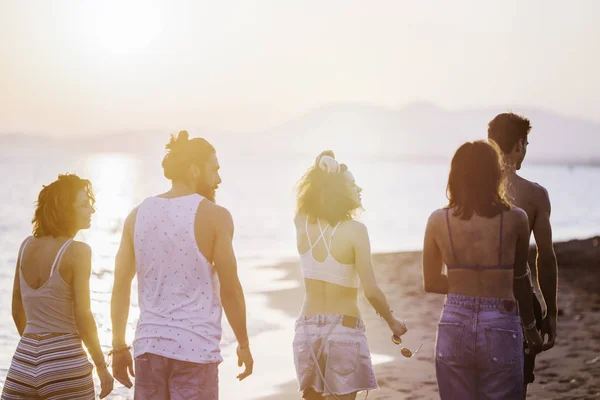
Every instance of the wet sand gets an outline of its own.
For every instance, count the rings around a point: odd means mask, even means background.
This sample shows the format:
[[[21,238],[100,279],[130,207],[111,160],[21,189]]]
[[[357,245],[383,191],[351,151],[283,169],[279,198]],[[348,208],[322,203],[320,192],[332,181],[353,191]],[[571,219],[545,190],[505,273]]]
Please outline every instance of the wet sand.
[[[586,240],[555,244],[559,265],[559,310],[558,337],[554,348],[537,356],[536,381],[529,386],[528,399],[559,399],[563,400],[600,398],[600,297],[598,288],[600,284],[600,246],[598,238]],[[380,389],[369,394],[368,399],[439,399],[434,364],[434,350],[436,329],[444,299],[443,295],[427,294],[422,289],[421,252],[406,252],[374,255],[374,265],[377,278],[397,316],[406,320],[410,332],[404,338],[404,345],[413,349],[417,347],[422,336],[425,345],[413,359],[407,359],[401,356],[398,347],[391,342],[389,329],[383,320],[377,316],[361,292],[359,305],[366,324],[369,343],[372,352],[393,357],[391,361],[376,365],[375,369]],[[266,293],[271,307],[279,308],[293,317],[299,312],[304,290],[300,287]],[[279,394],[263,398],[267,400],[281,400],[300,399],[293,373],[288,383],[278,385]],[[280,264],[277,268],[287,271],[285,279],[301,281],[299,265],[294,262]],[[361,393],[356,399],[363,399],[366,393]]]

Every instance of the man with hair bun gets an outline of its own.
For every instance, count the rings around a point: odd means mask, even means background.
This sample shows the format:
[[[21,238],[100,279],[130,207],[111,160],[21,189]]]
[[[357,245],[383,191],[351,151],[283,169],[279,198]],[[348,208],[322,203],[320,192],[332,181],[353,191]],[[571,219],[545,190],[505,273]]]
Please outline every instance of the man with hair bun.
[[[130,303],[131,282],[136,272],[138,276],[138,298],[140,315],[133,344],[135,363],[135,399],[218,400],[218,365],[222,360],[220,352],[222,306],[238,342],[238,365],[246,368],[237,378],[241,381],[252,373],[253,365],[246,325],[246,311],[244,295],[238,276],[236,260],[232,244],[234,229],[232,218],[228,210],[215,203],[215,193],[220,183],[219,164],[214,147],[203,138],[189,139],[187,131],[182,131],[166,145],[167,152],[162,163],[165,177],[171,181],[173,187],[165,193],[148,198],[132,211],[125,221],[122,238],[115,262],[115,279],[111,302],[111,310],[113,329],[113,372],[116,379],[128,388],[133,387],[129,375],[134,376],[133,360],[125,336]]]

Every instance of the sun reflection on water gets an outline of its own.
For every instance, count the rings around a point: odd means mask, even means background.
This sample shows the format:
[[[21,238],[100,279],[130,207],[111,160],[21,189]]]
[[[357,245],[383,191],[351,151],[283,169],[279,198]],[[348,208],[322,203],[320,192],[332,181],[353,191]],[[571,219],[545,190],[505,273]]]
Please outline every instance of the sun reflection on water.
[[[124,221],[140,196],[137,190],[141,167],[139,159],[135,155],[114,153],[96,153],[82,158],[77,169],[81,176],[91,180],[96,200],[96,212],[92,218],[91,229],[80,232],[80,239],[90,245],[93,253],[92,268],[93,272],[90,283],[92,294],[92,308],[97,323],[101,343],[103,347],[108,348],[111,342],[110,301],[113,280],[114,260],[120,241]],[[129,320],[134,322],[137,318],[137,303],[132,298],[132,314]],[[128,337],[132,337],[133,325],[128,327]]]
[[[95,253],[103,257],[109,256],[114,257],[115,240],[119,240],[124,220],[133,206],[135,197],[135,182],[137,181],[139,168],[138,161],[135,156],[123,154],[95,154],[86,159],[81,174],[91,180],[96,198],[96,211],[92,219],[92,228],[85,234],[86,240],[92,247]],[[106,266],[104,262],[96,263],[97,267],[112,269],[112,266]]]

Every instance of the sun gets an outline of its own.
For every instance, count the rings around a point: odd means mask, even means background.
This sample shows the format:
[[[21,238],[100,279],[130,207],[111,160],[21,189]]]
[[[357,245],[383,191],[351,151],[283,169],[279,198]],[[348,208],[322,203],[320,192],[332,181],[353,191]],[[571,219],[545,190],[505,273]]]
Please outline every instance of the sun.
[[[159,4],[150,0],[146,1],[134,0],[113,1],[115,0],[97,1],[88,0],[81,4],[83,8],[83,15],[84,31],[92,42],[110,52],[118,54],[127,54],[146,49],[163,32],[163,18]]]

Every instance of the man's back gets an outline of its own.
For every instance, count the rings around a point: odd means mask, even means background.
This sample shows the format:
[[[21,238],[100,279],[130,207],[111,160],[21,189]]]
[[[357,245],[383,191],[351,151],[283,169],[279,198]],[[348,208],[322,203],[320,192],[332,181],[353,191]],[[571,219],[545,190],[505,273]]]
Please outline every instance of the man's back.
[[[244,294],[237,272],[237,264],[232,244],[234,232],[233,218],[226,209],[215,204],[215,193],[220,183],[219,164],[214,147],[203,138],[189,139],[187,131],[181,131],[177,136],[173,135],[166,146],[167,152],[162,162],[165,177],[171,181],[171,189],[161,195],[147,199],[127,217],[115,263],[114,283],[111,301],[111,318],[113,325],[113,370],[115,378],[127,387],[132,387],[133,361],[126,340],[126,327],[129,311],[132,280],[137,272],[140,315],[134,345],[136,378],[135,383],[135,399],[158,398],[168,400],[218,400],[218,363],[222,361],[219,344],[221,336],[221,317],[223,309],[238,341],[238,365],[246,368],[237,378],[241,380],[252,374],[253,363],[246,326],[246,314]]]
[[[536,317],[538,330],[549,337],[543,346],[543,350],[548,350],[554,345],[556,334],[557,304],[557,263],[553,247],[552,230],[550,221],[551,207],[549,196],[544,187],[517,176],[517,172],[524,162],[529,144],[529,134],[531,130],[531,122],[523,116],[512,113],[501,113],[488,123],[488,138],[496,144],[501,152],[504,165],[504,171],[507,182],[507,194],[510,201],[527,213],[530,232],[534,235],[537,251],[537,257],[535,265],[530,265],[531,279],[537,301],[532,302]],[[525,385],[534,381],[534,368],[535,354],[526,354],[524,366]]]
[[[205,363],[222,361],[219,346],[221,335],[221,306],[219,296],[219,279],[213,266],[199,249],[196,239],[195,223],[198,209],[205,198],[196,194],[171,198],[163,197],[149,197],[137,208],[134,231],[134,244],[140,313],[134,345],[135,356],[150,353],[178,360]],[[206,230],[210,232],[210,224],[205,224]]]
[[[544,232],[546,228],[543,226],[542,221],[548,220],[550,211],[548,193],[544,187],[521,177],[516,174],[511,174],[507,180],[507,196],[513,205],[524,210],[528,216],[530,232],[534,234],[537,243],[539,243],[539,235],[552,234],[549,232]],[[542,308],[542,315],[545,317],[547,310],[546,304],[542,295],[537,277],[538,273],[537,268],[530,268],[532,285],[536,296]]]
[[[548,196],[544,188],[540,185],[523,178],[515,174],[515,175],[509,178],[507,184],[507,196],[514,206],[522,209],[527,213],[529,221],[530,231],[532,231],[534,226],[537,212],[544,198]]]

